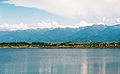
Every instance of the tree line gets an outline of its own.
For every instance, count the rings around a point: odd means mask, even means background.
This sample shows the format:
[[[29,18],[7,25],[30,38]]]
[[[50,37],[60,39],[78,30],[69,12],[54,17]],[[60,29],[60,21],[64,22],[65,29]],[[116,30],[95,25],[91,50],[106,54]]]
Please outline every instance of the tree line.
[[[0,43],[1,48],[3,46],[39,46],[37,47],[44,46],[82,46],[86,47],[84,46],[91,47],[109,47],[113,46],[111,47],[116,46],[120,47],[120,42],[66,42],[56,43],[52,43],[38,42],[2,42],[4,43]]]

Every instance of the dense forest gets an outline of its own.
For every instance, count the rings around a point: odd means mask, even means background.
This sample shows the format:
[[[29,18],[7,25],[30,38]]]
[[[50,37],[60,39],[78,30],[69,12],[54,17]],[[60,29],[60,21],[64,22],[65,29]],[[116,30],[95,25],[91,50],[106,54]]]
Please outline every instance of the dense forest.
[[[37,42],[2,42],[4,43],[0,43],[0,47],[1,49],[4,48],[120,48],[120,42],[67,42],[55,43],[51,43]]]

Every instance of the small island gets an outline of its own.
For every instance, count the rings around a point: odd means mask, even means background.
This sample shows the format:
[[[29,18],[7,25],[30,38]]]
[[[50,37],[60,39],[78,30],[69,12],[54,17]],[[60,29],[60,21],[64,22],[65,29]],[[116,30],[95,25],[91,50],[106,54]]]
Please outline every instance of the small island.
[[[45,42],[47,43],[41,42],[2,42],[4,43],[0,43],[0,49],[120,49],[120,42],[65,42],[53,43],[49,43]]]

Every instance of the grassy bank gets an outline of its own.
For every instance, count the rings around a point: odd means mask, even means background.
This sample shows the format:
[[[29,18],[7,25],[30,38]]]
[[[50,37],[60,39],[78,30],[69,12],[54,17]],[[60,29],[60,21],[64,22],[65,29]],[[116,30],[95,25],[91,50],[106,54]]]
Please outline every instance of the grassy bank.
[[[70,42],[56,43],[50,43],[36,42],[29,42],[31,43],[27,42],[11,42],[7,43],[3,42],[5,43],[0,43],[0,49],[120,49],[120,42]]]

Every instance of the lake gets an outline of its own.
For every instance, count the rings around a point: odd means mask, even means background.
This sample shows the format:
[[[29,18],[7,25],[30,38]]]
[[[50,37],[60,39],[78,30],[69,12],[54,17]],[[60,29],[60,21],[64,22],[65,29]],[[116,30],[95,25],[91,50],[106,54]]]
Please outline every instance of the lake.
[[[120,49],[0,49],[0,74],[120,74]]]

